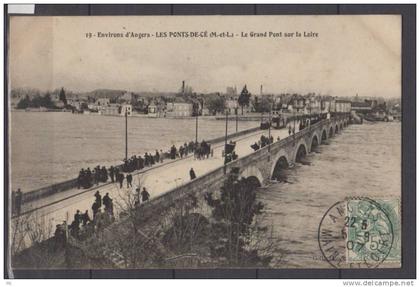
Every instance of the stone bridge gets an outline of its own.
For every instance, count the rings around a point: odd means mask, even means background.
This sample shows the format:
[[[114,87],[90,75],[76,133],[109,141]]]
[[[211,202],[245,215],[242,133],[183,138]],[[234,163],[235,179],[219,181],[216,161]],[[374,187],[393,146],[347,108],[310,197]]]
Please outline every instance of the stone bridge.
[[[188,205],[193,206],[204,201],[204,194],[208,192],[213,192],[217,196],[222,186],[227,173],[234,169],[239,170],[239,175],[249,181],[249,184],[256,186],[263,186],[271,180],[281,179],[282,170],[286,169],[294,165],[295,162],[303,161],[306,154],[314,150],[314,148],[337,134],[348,125],[350,120],[349,115],[337,115],[330,119],[322,120],[300,131],[295,134],[282,139],[229,163],[224,166],[220,166],[182,185],[154,197],[140,206],[142,222],[144,228],[162,225],[162,220],[166,214],[170,214],[174,210],[183,210],[181,207]],[[108,234],[109,238],[118,233],[118,227],[126,221],[127,217],[118,220],[107,228],[103,234]],[[203,209],[199,212],[207,213],[209,209]],[[88,200],[90,205],[91,196]],[[40,197],[44,196],[43,192]]]
[[[146,214],[155,215],[159,212],[171,207],[175,207],[186,203],[189,198],[203,199],[203,195],[208,192],[218,192],[223,184],[226,173],[235,168],[239,170],[240,175],[248,180],[252,184],[256,186],[263,186],[273,179],[279,179],[282,170],[294,165],[295,163],[303,160],[304,156],[312,151],[316,147],[337,134],[343,129],[348,126],[350,120],[349,115],[337,115],[331,119],[322,120],[300,131],[295,134],[262,148],[251,154],[240,158],[227,164],[225,167],[220,167],[209,172],[181,186],[171,190],[156,197],[142,205]]]

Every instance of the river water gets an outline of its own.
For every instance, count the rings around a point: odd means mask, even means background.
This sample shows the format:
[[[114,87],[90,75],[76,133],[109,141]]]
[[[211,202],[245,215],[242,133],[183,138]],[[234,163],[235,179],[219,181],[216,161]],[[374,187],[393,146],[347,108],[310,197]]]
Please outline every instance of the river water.
[[[345,129],[337,136],[328,140],[328,145],[321,145],[316,152],[309,154],[306,159],[311,163],[307,165],[298,164],[293,168],[286,170],[287,183],[277,183],[261,189],[258,194],[259,198],[265,205],[265,209],[263,223],[273,228],[275,242],[275,259],[272,263],[273,267],[284,268],[328,268],[332,267],[322,259],[317,240],[319,224],[324,213],[337,201],[344,200],[346,196],[366,196],[373,199],[377,198],[400,197],[401,191],[401,124],[397,122],[356,125],[352,125]]]
[[[82,167],[93,167],[97,165],[109,166],[121,163],[125,155],[125,119],[121,117],[90,115],[85,115],[57,112],[11,112],[10,130],[11,136],[10,142],[11,154],[11,177],[12,189],[21,188],[24,192],[70,179],[75,178]],[[143,154],[147,152],[153,152],[157,149],[168,150],[173,143],[178,146],[186,141],[195,140],[195,119],[175,119],[136,117],[129,117],[128,122],[128,155]],[[225,122],[220,120],[199,118],[199,129],[198,140],[216,138],[225,135]],[[237,126],[239,131],[257,126],[260,123],[248,121],[240,121]],[[228,123],[228,133],[234,133],[236,128],[234,120]]]

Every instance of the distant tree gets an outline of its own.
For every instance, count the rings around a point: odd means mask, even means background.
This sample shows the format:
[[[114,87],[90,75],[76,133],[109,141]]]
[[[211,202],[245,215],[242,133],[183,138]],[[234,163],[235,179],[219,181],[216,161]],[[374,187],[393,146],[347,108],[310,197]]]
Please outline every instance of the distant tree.
[[[206,101],[207,107],[212,115],[214,115],[219,112],[220,113],[224,111],[225,107],[225,100],[223,97],[217,96],[216,97],[212,97],[210,98]]]
[[[17,109],[25,109],[29,107],[31,102],[31,100],[30,100],[28,95],[27,95],[19,101],[17,105]]]
[[[48,108],[55,108],[55,106],[51,98],[51,96],[49,92],[47,92],[44,97],[41,98],[41,101],[40,106]]]
[[[238,98],[238,103],[241,107],[241,113],[243,116],[243,110],[244,106],[249,106],[250,98],[251,98],[251,94],[248,92],[247,87],[246,85],[245,85],[241,92],[239,97]]]
[[[262,96],[261,101],[256,101],[255,105],[255,109],[256,111],[261,113],[266,112],[270,112],[272,103],[271,102],[268,97],[263,97]]]
[[[90,109],[88,107],[88,104],[84,102],[82,102],[80,106],[80,108],[82,111]]]
[[[66,96],[64,89],[65,88],[61,88],[60,92],[59,93],[59,97],[60,101],[61,101],[65,104],[63,105],[67,105],[67,101]]]

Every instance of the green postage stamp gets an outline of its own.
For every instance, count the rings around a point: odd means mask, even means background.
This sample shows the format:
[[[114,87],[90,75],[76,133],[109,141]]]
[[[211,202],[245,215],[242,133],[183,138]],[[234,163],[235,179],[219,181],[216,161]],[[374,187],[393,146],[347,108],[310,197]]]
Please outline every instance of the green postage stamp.
[[[347,199],[347,215],[345,220],[347,225],[346,256],[347,263],[359,263],[376,266],[384,262],[401,262],[401,227],[400,204],[399,198],[372,199],[362,197],[358,198],[351,198]]]

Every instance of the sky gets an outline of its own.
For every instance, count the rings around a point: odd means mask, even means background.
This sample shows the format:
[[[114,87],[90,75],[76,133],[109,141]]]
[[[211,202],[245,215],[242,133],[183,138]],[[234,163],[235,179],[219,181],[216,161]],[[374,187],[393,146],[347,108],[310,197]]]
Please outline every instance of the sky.
[[[227,86],[236,86],[239,90],[246,84],[251,93],[258,93],[262,84],[264,92],[276,94],[287,92],[328,94],[334,96],[358,96],[393,98],[401,96],[401,17],[397,15],[325,16],[140,16],[36,17],[12,16],[10,28],[9,49],[9,88],[36,88],[42,90],[51,90],[61,87],[78,92],[90,91],[96,89],[118,89],[132,91],[153,91],[178,92],[183,80],[197,92],[225,92]],[[293,33],[299,31],[302,37],[282,38],[269,37],[199,38],[87,38],[86,33],[115,33],[138,32],[154,34],[161,32],[175,32],[180,31],[230,32],[236,35],[253,32]],[[303,37],[305,31],[318,33],[318,37]]]

